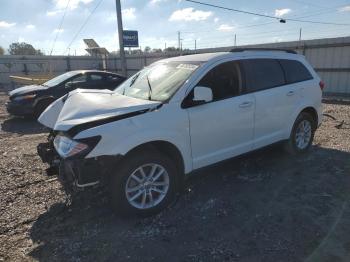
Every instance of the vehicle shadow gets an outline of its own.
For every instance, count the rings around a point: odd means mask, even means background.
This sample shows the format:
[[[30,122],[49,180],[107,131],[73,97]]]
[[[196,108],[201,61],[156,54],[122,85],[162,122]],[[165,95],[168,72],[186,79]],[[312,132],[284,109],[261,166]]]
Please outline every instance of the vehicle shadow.
[[[30,235],[33,242],[39,244],[28,254],[38,261],[125,261],[274,261],[345,261],[350,252],[350,209],[348,205],[349,195],[350,153],[343,151],[313,146],[310,153],[299,156],[291,156],[282,152],[279,148],[271,147],[248,154],[196,172],[187,182],[185,190],[171,207],[154,217],[139,219],[124,219],[111,211],[106,193],[100,191],[85,195],[70,206],[57,202],[36,220],[31,228]]]
[[[30,134],[37,134],[44,133],[48,132],[48,129],[39,123],[34,119],[26,118],[13,117],[5,119],[1,124],[1,126],[0,130],[4,131],[5,132],[15,133],[23,135]]]

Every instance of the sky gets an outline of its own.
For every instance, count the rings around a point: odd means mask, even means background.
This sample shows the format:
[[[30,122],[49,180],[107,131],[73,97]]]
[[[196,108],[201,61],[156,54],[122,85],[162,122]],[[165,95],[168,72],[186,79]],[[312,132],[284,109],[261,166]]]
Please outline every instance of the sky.
[[[194,49],[196,44],[197,48],[204,48],[234,45],[235,34],[238,45],[299,40],[299,29],[302,28],[302,39],[309,39],[344,36],[350,36],[350,25],[342,26],[307,23],[288,21],[282,24],[276,19],[262,17],[238,13],[188,2],[184,0],[121,0],[123,23],[124,29],[137,30],[139,34],[139,42],[142,49],[147,46],[162,49],[166,46],[178,47],[178,31],[184,48]],[[26,42],[32,44],[36,49],[40,49],[46,54],[61,55],[65,54],[80,55],[86,54],[83,38],[94,38],[101,47],[105,47],[111,52],[119,49],[117,34],[116,8],[114,0],[0,0],[0,45],[7,50],[9,45],[14,42]],[[340,0],[235,0],[201,0],[204,2],[221,6],[283,18],[303,19],[312,21],[350,24],[350,1]],[[59,26],[64,15],[64,19],[61,27]]]

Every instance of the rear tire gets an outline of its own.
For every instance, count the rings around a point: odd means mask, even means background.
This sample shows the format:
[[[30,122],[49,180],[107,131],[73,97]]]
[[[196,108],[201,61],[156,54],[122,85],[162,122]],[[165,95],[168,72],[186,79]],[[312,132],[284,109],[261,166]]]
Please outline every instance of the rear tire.
[[[285,148],[287,152],[294,155],[304,153],[309,150],[309,149],[312,144],[316,127],[316,121],[309,113],[301,112],[294,123],[290,137],[285,144]]]
[[[126,156],[119,168],[112,176],[110,186],[111,200],[113,207],[116,211],[125,215],[149,216],[158,213],[169,205],[173,201],[178,190],[178,179],[179,175],[175,164],[168,157],[153,149],[142,150],[138,150]]]

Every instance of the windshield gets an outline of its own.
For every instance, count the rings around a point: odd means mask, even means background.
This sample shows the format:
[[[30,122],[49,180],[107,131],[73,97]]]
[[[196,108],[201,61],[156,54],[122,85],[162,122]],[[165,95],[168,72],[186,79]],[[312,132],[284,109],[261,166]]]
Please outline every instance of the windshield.
[[[57,85],[68,79],[73,76],[78,74],[78,72],[68,72],[63,74],[62,74],[54,78],[53,78],[46,82],[41,85],[45,86],[52,87]]]
[[[115,91],[120,94],[136,98],[158,101],[162,101],[163,102],[170,98],[198,67],[200,63],[190,62],[167,62],[162,63],[157,63],[143,69],[119,86]]]

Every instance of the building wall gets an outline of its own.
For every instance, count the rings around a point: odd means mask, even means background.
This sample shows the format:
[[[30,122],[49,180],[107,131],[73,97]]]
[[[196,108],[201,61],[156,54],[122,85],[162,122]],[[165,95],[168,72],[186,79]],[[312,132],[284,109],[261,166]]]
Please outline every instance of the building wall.
[[[252,48],[256,47],[263,48],[283,48],[294,49],[299,53],[305,55],[307,59],[314,67],[326,84],[325,95],[331,95],[350,96],[350,37],[342,37],[340,38],[317,39],[313,40],[286,42],[244,46],[240,46],[237,48]],[[102,59],[89,56],[15,56],[5,55],[0,57],[0,89],[12,89],[18,86],[11,80],[10,75],[22,76],[45,75],[54,76],[70,70],[83,69],[102,69]],[[132,75],[145,66],[164,58],[190,53],[200,53],[209,52],[228,51],[235,47],[223,47],[221,48],[212,48],[180,53],[181,52],[147,54],[137,55],[127,55],[127,72],[128,76]],[[111,55],[107,60],[107,70],[117,72],[121,72],[120,58]]]

